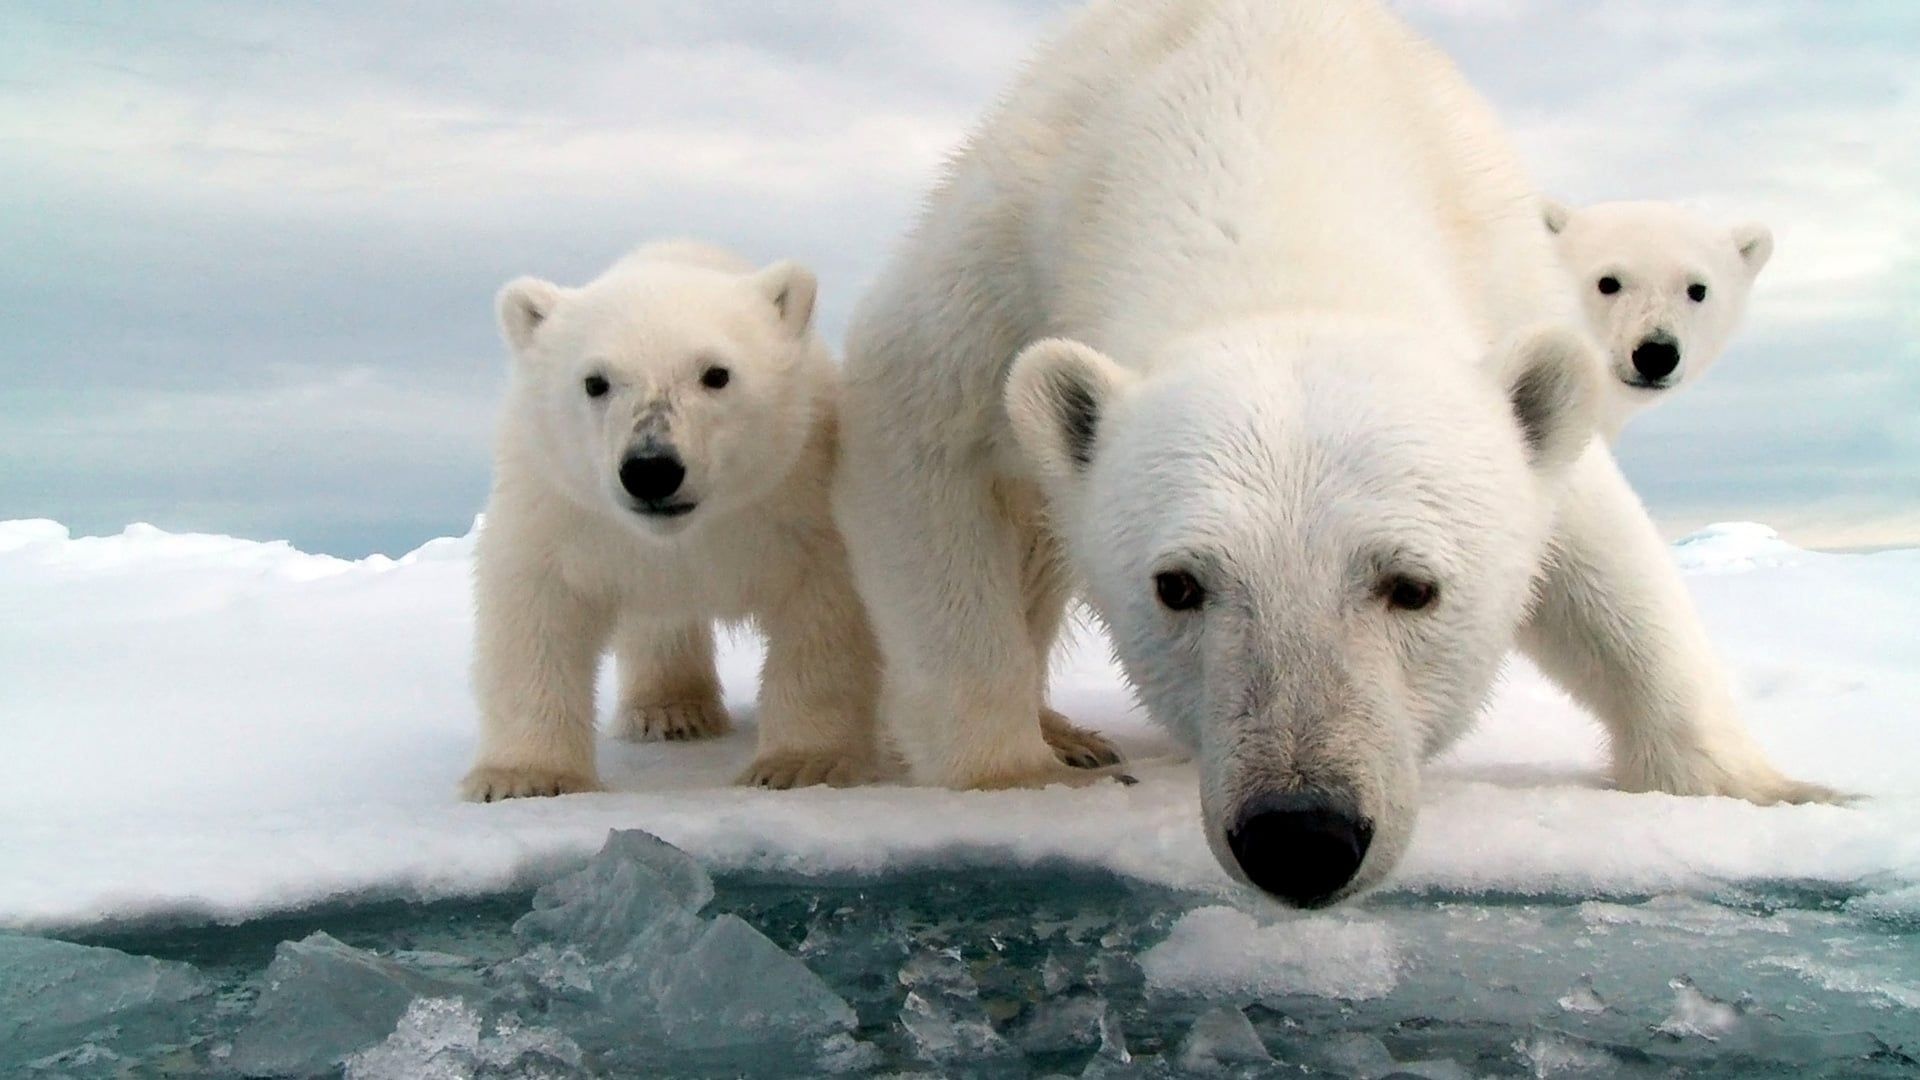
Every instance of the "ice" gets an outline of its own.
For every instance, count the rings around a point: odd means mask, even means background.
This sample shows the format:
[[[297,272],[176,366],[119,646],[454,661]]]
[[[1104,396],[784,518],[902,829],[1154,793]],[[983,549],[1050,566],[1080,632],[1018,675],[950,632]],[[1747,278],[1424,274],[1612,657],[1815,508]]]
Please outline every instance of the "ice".
[[[1597,1015],[1607,1012],[1607,1006],[1605,1002],[1594,989],[1589,978],[1583,978],[1580,983],[1566,994],[1557,999],[1558,1005],[1567,1012],[1590,1015]]]
[[[1348,1033],[1331,1037],[1312,1039],[1306,1056],[1316,1064],[1340,1076],[1358,1080],[1378,1080],[1395,1070],[1395,1057],[1377,1036],[1364,1033]]]
[[[855,1026],[854,1011],[803,964],[739,918],[724,914],[708,924],[705,932],[666,977],[658,1000],[660,1022],[670,1043],[689,1048],[707,1048],[764,1042],[798,1042],[845,1031]]]
[[[1306,994],[1354,1001],[1375,998],[1391,992],[1398,982],[1399,954],[1392,935],[1383,923],[1353,915],[1294,916],[1263,926],[1249,914],[1232,908],[1213,906],[1190,911],[1178,921],[1167,939],[1142,956],[1140,963],[1149,983],[1161,989],[1198,996],[1243,993],[1263,1000]]]
[[[367,951],[351,947],[320,931],[297,942],[283,942],[277,949],[249,1023],[236,1036],[226,1063],[234,1070],[248,1076],[310,1076],[329,1072],[351,1053],[386,1038],[416,998],[458,996],[475,992],[471,987],[418,973]]]
[[[565,943],[591,959],[606,960],[632,948],[635,940],[677,916],[693,916],[714,897],[713,883],[703,868],[682,851],[639,829],[610,832],[603,848],[580,870],[540,888],[534,898],[534,910],[516,923],[515,934],[531,942]]]
[[[419,998],[409,1005],[392,1034],[382,1042],[347,1058],[345,1080],[565,1080],[592,1075],[582,1068],[583,1055],[579,1047],[563,1034],[549,1029],[526,1027],[509,1018],[489,1026],[479,1009],[458,998]]]
[[[192,966],[129,955],[118,951],[26,936],[0,934],[0,1073],[12,1073],[41,1058],[72,1053],[82,1060],[63,1062],[69,1065],[107,1062],[115,1056],[115,1047],[147,1047],[185,1039],[192,1017],[186,1006],[208,991],[207,983]]]
[[[918,1056],[934,1065],[1011,1058],[1018,1052],[994,1029],[981,1002],[977,985],[957,953],[927,950],[911,957],[898,976],[907,993],[900,1020]]]
[[[1794,550],[1760,527],[1716,527],[1674,552],[1733,675],[1741,716],[1783,769],[1868,796],[1852,806],[1770,807],[1614,791],[1596,725],[1526,663],[1515,661],[1478,729],[1422,776],[1420,827],[1382,891],[1341,910],[1305,915],[1277,912],[1227,879],[1200,838],[1195,768],[1133,708],[1098,636],[1081,635],[1054,660],[1056,705],[1116,738],[1136,762],[1139,786],[968,793],[894,786],[770,793],[729,784],[754,751],[752,729],[698,746],[600,745],[605,793],[469,807],[452,798],[475,737],[469,688],[471,538],[438,542],[405,559],[334,560],[275,544],[138,529],[92,538],[39,522],[0,525],[0,712],[0,928],[82,936],[109,929],[118,948],[148,918],[176,928],[288,916],[378,952],[296,942],[266,980],[256,951],[241,986],[95,1020],[84,1003],[102,987],[49,987],[84,1004],[49,1020],[31,994],[0,1017],[36,1025],[0,1042],[0,1060],[38,1046],[41,1072],[138,1074],[185,1054],[217,1073],[252,1055],[293,1054],[310,1032],[271,1035],[276,1015],[351,1030],[344,1053],[425,1045],[435,1029],[402,1022],[408,1008],[457,999],[480,1020],[475,1048],[516,1029],[561,1032],[602,1075],[658,1075],[685,1061],[712,1075],[872,1071],[1171,1074],[1204,1015],[1235,1008],[1282,1065],[1340,1074],[1313,1046],[1351,1035],[1351,1072],[1389,1068],[1365,1039],[1384,1040],[1398,1074],[1660,1075],[1723,1060],[1819,1075],[1902,1075],[1920,1050],[1920,724],[1920,641],[1908,631],[1920,592],[1920,553],[1833,556]],[[480,962],[451,941],[320,919],[347,897],[383,905],[516,894],[547,883],[514,937],[502,910]],[[749,718],[761,652],[747,635],[720,650],[727,700]],[[376,983],[380,1015],[355,1017],[322,992],[332,977]],[[464,1016],[450,1005],[441,1060],[467,1068]],[[217,983],[225,971],[156,929],[155,956],[189,956]],[[290,965],[340,961],[289,983]],[[724,1046],[721,1031],[772,1041]]]
[[[538,890],[533,911],[515,923],[514,934],[531,948],[506,968],[533,1005],[569,1020],[588,1045],[613,1051],[637,1040],[693,1052],[815,1043],[852,1030],[858,1022],[853,1009],[802,962],[736,916],[700,917],[715,894],[712,880],[694,860],[658,838],[637,830],[615,831],[583,868]],[[859,1051],[851,1049],[831,1058],[843,1064]]]
[[[1105,1000],[1090,991],[1084,989],[1064,993],[1056,992],[1034,1006],[1031,1012],[1011,1036],[1026,1054],[1043,1054],[1096,1048],[1101,1037],[1100,1025],[1107,1008]]]
[[[1669,1016],[1654,1028],[1656,1032],[1676,1038],[1699,1038],[1715,1042],[1732,1033],[1740,1026],[1741,1012],[1734,1006],[1703,993],[1688,977],[1673,979],[1669,984],[1675,993],[1673,1009]]]
[[[1211,1072],[1229,1066],[1269,1062],[1273,1059],[1242,1009],[1223,1006],[1207,1011],[1195,1020],[1179,1048],[1178,1061],[1181,1068],[1191,1072]]]
[[[1615,1075],[1619,1064],[1612,1055],[1603,1050],[1571,1037],[1552,1033],[1543,1033],[1514,1046],[1535,1077],[1540,1079],[1575,1074],[1602,1076]]]

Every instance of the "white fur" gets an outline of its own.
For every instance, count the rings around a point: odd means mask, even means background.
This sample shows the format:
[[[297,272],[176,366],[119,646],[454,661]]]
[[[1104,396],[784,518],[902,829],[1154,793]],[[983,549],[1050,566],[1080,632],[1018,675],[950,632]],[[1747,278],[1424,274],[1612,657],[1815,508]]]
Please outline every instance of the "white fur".
[[[1662,546],[1592,433],[1596,357],[1569,294],[1530,187],[1493,117],[1445,59],[1368,0],[1138,0],[1095,4],[1040,56],[971,140],[851,328],[837,511],[886,662],[881,715],[918,780],[963,788],[1071,781],[1033,718],[1045,705],[1045,663],[1066,598],[1083,590],[1150,713],[1197,748],[1207,840],[1233,873],[1224,832],[1247,801],[1265,792],[1336,789],[1352,795],[1376,829],[1372,848],[1349,892],[1381,878],[1405,845],[1418,801],[1418,762],[1471,724],[1506,649],[1521,636],[1604,716],[1626,786],[1767,800],[1811,795],[1767,766],[1734,719],[1721,676]],[[1210,591],[1202,611],[1173,613],[1155,600],[1155,574],[1190,570]],[[1380,594],[1395,574],[1437,582],[1441,600],[1421,613],[1391,610]]]
[[[1766,226],[1753,222],[1727,229],[1710,223],[1682,207],[1662,202],[1609,202],[1576,209],[1548,201],[1543,214],[1594,332],[1604,348],[1605,391],[1600,416],[1601,431],[1611,440],[1637,411],[1700,379],[1723,352],[1740,324],[1754,281],[1772,255],[1773,239]],[[1680,367],[1662,380],[1649,380],[1633,366],[1633,351],[1650,338],[1673,341],[1680,350]],[[1610,295],[1599,290],[1600,279],[1613,278],[1621,287]],[[1707,287],[1705,300],[1695,302],[1687,292],[1694,284]]]
[[[645,247],[584,287],[570,290],[530,278],[510,283],[498,298],[502,330],[514,354],[513,380],[499,435],[494,485],[478,547],[475,682],[483,723],[478,760],[462,787],[468,798],[489,799],[590,790],[598,786],[594,757],[594,675],[610,643],[620,669],[619,732],[631,738],[701,738],[728,730],[712,653],[715,620],[754,619],[769,638],[759,706],[759,755],[741,781],[776,786],[857,781],[870,770],[877,657],[827,504],[835,448],[835,370],[810,328],[815,286],[811,273],[789,262],[757,271],[724,252],[686,242]],[[643,444],[671,447],[686,464],[680,499],[696,506],[682,517],[646,516],[622,487],[618,471],[630,448]],[[723,389],[704,387],[701,373],[716,364],[732,373]],[[583,388],[589,375],[607,380],[609,391],[595,400]]]

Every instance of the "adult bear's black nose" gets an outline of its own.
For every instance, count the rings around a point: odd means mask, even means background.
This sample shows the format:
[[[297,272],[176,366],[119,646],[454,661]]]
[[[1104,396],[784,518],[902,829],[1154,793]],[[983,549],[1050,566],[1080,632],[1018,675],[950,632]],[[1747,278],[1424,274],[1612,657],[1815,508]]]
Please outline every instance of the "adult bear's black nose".
[[[621,466],[619,476],[623,488],[638,501],[649,504],[659,504],[669,499],[680,489],[685,477],[685,468],[679,459],[671,454],[653,452],[632,454],[626,457]]]
[[[1315,907],[1327,902],[1356,876],[1373,836],[1373,827],[1345,797],[1319,792],[1294,792],[1259,795],[1248,803],[1227,833],[1229,847],[1248,880],[1263,890],[1297,907]]]
[[[1672,338],[1664,334],[1657,334],[1642,341],[1635,349],[1631,357],[1634,368],[1643,378],[1651,382],[1658,382],[1667,378],[1679,367],[1681,355],[1678,343]]]

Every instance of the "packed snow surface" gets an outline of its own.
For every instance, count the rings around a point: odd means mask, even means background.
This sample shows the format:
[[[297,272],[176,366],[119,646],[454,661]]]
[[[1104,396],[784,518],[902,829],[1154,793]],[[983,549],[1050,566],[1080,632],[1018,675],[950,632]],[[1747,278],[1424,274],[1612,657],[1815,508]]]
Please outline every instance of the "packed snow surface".
[[[328,902],[445,898],[532,886],[583,863],[613,828],[642,828],[689,852],[711,870],[830,876],[931,865],[1089,863],[1153,884],[1243,903],[1201,840],[1194,771],[1134,707],[1095,630],[1083,629],[1055,663],[1055,703],[1071,716],[1113,734],[1135,761],[1139,785],[970,794],[895,786],[768,793],[729,785],[750,756],[758,641],[742,633],[722,651],[722,673],[741,731],[709,745],[601,744],[606,793],[472,806],[453,796],[472,751],[476,724],[467,685],[472,537],[434,541],[403,558],[346,561],[269,543],[131,527],[120,536],[73,537],[56,522],[0,522],[0,927],[50,932],[145,920],[228,921]],[[1526,664],[1517,660],[1476,733],[1427,772],[1417,836],[1387,890],[1619,897],[1780,883],[1832,890],[1883,916],[1920,915],[1920,551],[1835,556],[1797,550],[1760,525],[1722,525],[1682,540],[1675,554],[1738,680],[1745,718],[1786,771],[1866,796],[1853,806],[1772,807],[1611,791],[1598,726]],[[1347,945],[1370,956],[1360,930]]]

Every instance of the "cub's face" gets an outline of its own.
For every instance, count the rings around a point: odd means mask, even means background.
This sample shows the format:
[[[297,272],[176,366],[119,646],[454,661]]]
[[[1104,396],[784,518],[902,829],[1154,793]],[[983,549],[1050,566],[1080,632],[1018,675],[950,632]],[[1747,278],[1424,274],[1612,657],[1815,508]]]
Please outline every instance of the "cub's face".
[[[1578,335],[1548,335],[1523,347],[1511,374],[1492,378],[1467,363],[1428,362],[1416,337],[1274,330],[1242,333],[1189,344],[1147,378],[1133,376],[1083,345],[1037,344],[1018,359],[1008,387],[1008,415],[1124,667],[1154,717],[1193,745],[1199,764],[1205,838],[1227,871],[1298,907],[1332,903],[1381,880],[1403,851],[1416,817],[1419,760],[1460,732],[1479,708],[1524,611],[1551,519],[1548,477],[1590,441],[1592,356]]]
[[[624,263],[593,284],[572,291],[530,278],[510,283],[498,298],[502,329],[517,359],[512,409],[520,411],[557,484],[583,505],[605,511],[645,535],[670,536],[763,498],[786,478],[816,422],[818,372],[810,326],[815,287],[811,273],[788,262],[748,275],[664,261]]]
[[[1551,203],[1546,208],[1547,227],[1555,233],[1562,260],[1574,279],[1592,330],[1606,348],[1610,414],[1603,421],[1623,422],[1629,413],[1667,392],[1698,379],[1727,346],[1742,316],[1753,282],[1772,254],[1772,235],[1763,225],[1751,224],[1728,230],[1711,226],[1678,207],[1662,203],[1607,203],[1572,211]]]

